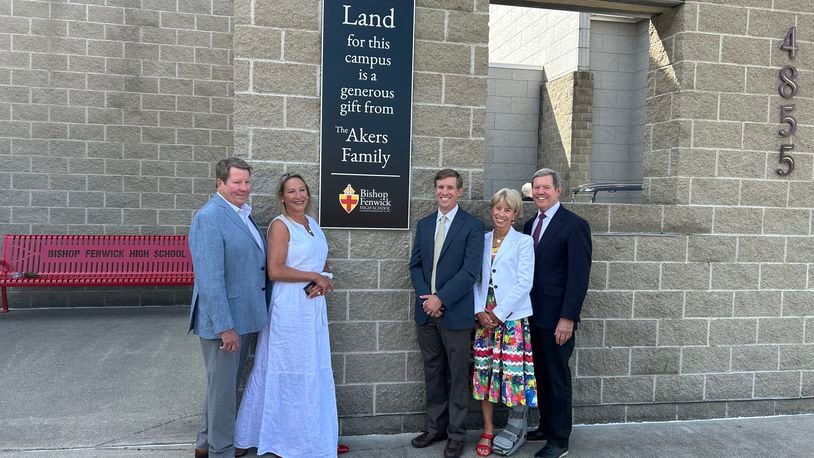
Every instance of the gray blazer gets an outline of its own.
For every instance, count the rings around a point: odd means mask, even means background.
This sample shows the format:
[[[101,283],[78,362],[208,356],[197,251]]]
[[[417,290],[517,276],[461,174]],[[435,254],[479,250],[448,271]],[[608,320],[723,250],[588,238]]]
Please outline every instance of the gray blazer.
[[[218,339],[220,333],[232,329],[239,335],[260,331],[265,325],[271,289],[266,270],[266,240],[259,246],[246,225],[230,205],[216,193],[194,216],[189,233],[189,243],[195,275],[194,289],[190,311],[189,330],[204,339]]]

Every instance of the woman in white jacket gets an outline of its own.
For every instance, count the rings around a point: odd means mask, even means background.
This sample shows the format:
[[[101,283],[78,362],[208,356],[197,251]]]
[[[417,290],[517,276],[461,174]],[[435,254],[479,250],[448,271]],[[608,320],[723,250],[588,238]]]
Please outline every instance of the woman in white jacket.
[[[513,229],[512,225],[522,215],[522,199],[517,191],[505,188],[495,192],[490,205],[494,230],[485,234],[482,274],[479,282],[474,285],[475,307],[477,324],[473,348],[474,361],[473,384],[473,398],[481,401],[484,431],[476,448],[478,456],[488,456],[493,452],[505,455],[513,454],[525,441],[528,407],[537,406],[536,380],[534,374],[528,317],[532,315],[530,296],[534,266],[534,251],[532,238]],[[494,437],[493,406],[501,402],[512,409],[506,426],[499,436]]]

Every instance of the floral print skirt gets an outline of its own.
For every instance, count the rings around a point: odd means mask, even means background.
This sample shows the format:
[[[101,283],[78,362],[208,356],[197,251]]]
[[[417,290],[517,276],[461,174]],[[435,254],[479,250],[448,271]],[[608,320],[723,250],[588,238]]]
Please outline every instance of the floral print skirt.
[[[477,400],[487,400],[493,403],[502,403],[509,407],[522,406],[537,407],[537,384],[535,376],[528,319],[524,318],[517,320],[509,320],[493,329],[477,325],[473,347],[474,365],[472,380],[473,398]],[[491,293],[487,301],[494,301]]]

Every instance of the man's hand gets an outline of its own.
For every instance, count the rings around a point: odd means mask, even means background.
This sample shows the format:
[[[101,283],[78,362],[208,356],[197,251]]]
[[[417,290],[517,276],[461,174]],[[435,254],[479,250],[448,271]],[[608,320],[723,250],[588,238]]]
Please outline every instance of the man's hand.
[[[574,325],[574,321],[563,317],[562,316],[559,320],[555,330],[555,342],[561,346],[571,338],[573,334]]]
[[[435,295],[421,295],[420,298],[424,300],[422,305],[423,311],[429,315],[429,316],[437,318],[443,316],[443,304],[441,300]]]
[[[222,344],[219,349],[225,352],[230,352],[228,353],[236,352],[239,348],[239,338],[237,334],[234,329],[230,329],[219,334]]]

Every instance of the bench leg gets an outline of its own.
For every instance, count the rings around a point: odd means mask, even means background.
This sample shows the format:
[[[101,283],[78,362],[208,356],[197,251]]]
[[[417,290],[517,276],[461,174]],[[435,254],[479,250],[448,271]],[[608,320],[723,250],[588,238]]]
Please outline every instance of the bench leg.
[[[8,313],[8,301],[7,296],[6,287],[2,287],[2,313]]]

